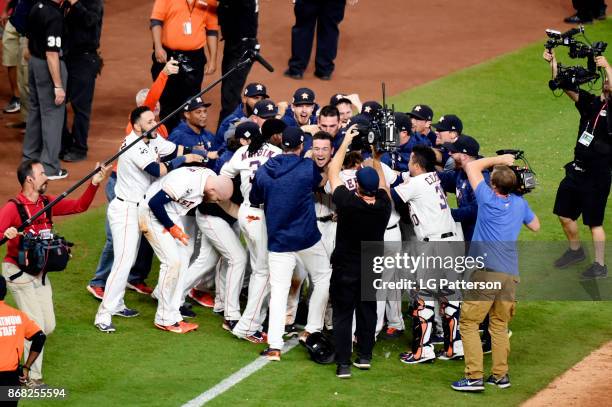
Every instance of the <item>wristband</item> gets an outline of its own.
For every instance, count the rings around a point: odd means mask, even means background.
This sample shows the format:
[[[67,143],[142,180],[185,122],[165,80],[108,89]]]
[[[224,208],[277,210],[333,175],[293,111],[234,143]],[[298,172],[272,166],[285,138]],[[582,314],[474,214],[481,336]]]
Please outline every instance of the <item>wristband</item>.
[[[177,168],[184,164],[186,160],[186,156],[179,156],[170,161],[165,163],[168,170],[168,171],[172,171],[172,170]]]

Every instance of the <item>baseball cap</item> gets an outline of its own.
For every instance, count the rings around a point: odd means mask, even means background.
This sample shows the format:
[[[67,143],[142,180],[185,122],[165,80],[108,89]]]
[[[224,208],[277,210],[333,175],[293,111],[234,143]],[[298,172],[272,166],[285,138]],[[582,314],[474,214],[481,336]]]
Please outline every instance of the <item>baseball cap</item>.
[[[433,119],[433,111],[429,106],[425,105],[416,105],[412,108],[411,112],[407,113],[408,115],[417,119],[423,120],[430,121]]]
[[[307,88],[298,88],[294,93],[292,101],[293,105],[315,104],[315,94],[311,89]]]
[[[258,125],[251,121],[245,121],[245,122],[238,124],[236,128],[234,136],[236,139],[241,138],[249,139],[257,134],[261,138],[261,131]]]
[[[365,101],[367,102],[363,103],[362,108],[360,113],[363,114],[373,117],[382,109],[382,105],[375,101]]]
[[[461,120],[456,115],[452,114],[448,114],[440,117],[439,122],[432,126],[439,131],[455,131],[460,134],[463,129],[463,125]]]
[[[304,140],[304,133],[301,128],[297,127],[288,127],[283,130],[282,137],[282,146],[289,148],[295,148],[302,144]]]
[[[379,183],[379,177],[376,171],[371,167],[363,167],[357,171],[356,176],[358,184],[365,193],[372,196],[374,195],[378,189]]]
[[[262,96],[266,99],[270,97],[268,96],[266,86],[260,83],[254,82],[256,83],[250,83],[245,87],[244,92],[244,96],[249,97]]]
[[[253,113],[259,117],[264,119],[269,118],[275,117],[278,112],[278,108],[272,100],[268,99],[264,99],[257,102],[254,106]]]
[[[328,104],[335,106],[338,104],[343,103],[347,103],[352,104],[351,100],[345,95],[340,93],[333,95],[330,99],[330,103]]]
[[[404,113],[398,112],[394,112],[395,125],[399,132],[405,131],[410,132],[412,128],[411,120],[409,115]]]
[[[204,102],[201,97],[197,97],[193,99],[192,99],[189,104],[187,104],[184,108],[185,111],[190,112],[197,109],[201,107],[208,107],[212,104],[208,102]]]
[[[287,126],[285,122],[279,119],[273,118],[265,121],[262,126],[261,131],[263,136],[266,140],[270,139],[273,135],[277,134],[282,133]]]
[[[444,143],[443,146],[447,148],[451,153],[463,153],[473,157],[477,157],[479,152],[479,143],[472,137],[468,135],[460,135],[454,143]]]

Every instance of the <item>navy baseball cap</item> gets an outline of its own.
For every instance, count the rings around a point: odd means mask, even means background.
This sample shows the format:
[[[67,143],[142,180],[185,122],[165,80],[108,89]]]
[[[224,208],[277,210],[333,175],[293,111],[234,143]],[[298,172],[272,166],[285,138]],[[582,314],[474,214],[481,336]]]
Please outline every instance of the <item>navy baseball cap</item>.
[[[185,111],[190,112],[197,109],[201,107],[208,107],[212,104],[208,102],[204,102],[201,97],[197,97],[197,98],[192,99],[189,104],[187,104],[184,108]]]
[[[261,139],[261,131],[258,125],[251,121],[247,121],[237,125],[234,136],[237,139],[242,138],[249,139],[254,136],[258,134]]]
[[[432,126],[439,131],[455,131],[460,134],[462,133],[463,127],[462,121],[456,115],[452,114],[448,114],[440,117],[439,122]]]
[[[268,99],[263,99],[259,101],[254,105],[253,113],[259,117],[264,119],[269,118],[275,117],[278,112],[278,108],[272,100]]]
[[[369,126],[371,122],[369,117],[367,115],[363,114],[359,114],[354,116],[349,119],[348,124],[349,127],[354,124],[357,124],[363,126]]]
[[[257,83],[250,83],[245,87],[244,92],[244,96],[249,97],[262,96],[266,99],[270,97],[268,96],[266,86],[260,83],[255,82]]]
[[[339,93],[334,95],[330,98],[330,105],[335,106],[341,103],[347,103],[352,104],[351,100],[345,95]]]
[[[463,153],[473,157],[478,157],[479,151],[479,143],[472,137],[468,135],[460,135],[454,143],[444,143],[443,146],[447,148],[451,153]]]
[[[315,94],[311,89],[307,88],[298,88],[294,93],[292,101],[293,104],[296,105],[315,104]]]
[[[361,188],[367,195],[371,196],[375,195],[379,187],[379,177],[376,171],[371,167],[363,167],[357,171],[356,176],[358,184]]]
[[[263,136],[266,140],[270,139],[273,135],[278,134],[283,132],[287,126],[285,122],[279,119],[272,118],[265,121],[262,126],[261,131]]]
[[[412,108],[411,112],[407,113],[408,115],[417,119],[423,120],[430,121],[433,119],[433,111],[430,106],[424,105],[416,105]]]
[[[382,105],[379,103],[375,101],[365,101],[367,102],[363,103],[362,108],[360,113],[363,114],[367,115],[370,117],[374,117],[381,109],[382,111]]]
[[[288,127],[283,130],[282,137],[282,143],[283,147],[290,148],[295,148],[302,144],[304,140],[304,133],[301,128],[297,127]]]
[[[410,132],[411,132],[412,128],[412,125],[411,120],[409,115],[404,113],[398,112],[394,112],[395,125],[399,132],[405,131]]]

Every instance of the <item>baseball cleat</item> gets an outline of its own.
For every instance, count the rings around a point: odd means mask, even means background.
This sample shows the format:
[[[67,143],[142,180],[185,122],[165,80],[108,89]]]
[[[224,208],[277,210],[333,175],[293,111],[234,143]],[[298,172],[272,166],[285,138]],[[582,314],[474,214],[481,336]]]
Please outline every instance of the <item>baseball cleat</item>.
[[[112,323],[108,324],[99,323],[94,325],[96,326],[94,327],[98,328],[99,331],[106,333],[112,333],[116,331],[116,329]]]
[[[192,318],[196,317],[196,313],[191,309],[191,304],[187,303],[178,308],[183,318]]]
[[[122,317],[127,318],[137,317],[139,314],[138,310],[127,308],[127,307],[117,312],[113,313],[113,315]]]
[[[281,359],[281,351],[278,349],[271,348],[267,348],[259,354],[264,357],[265,357],[270,361],[280,361]]]
[[[214,308],[214,299],[211,294],[194,289],[190,289],[188,296],[197,303],[202,306],[208,308]]]
[[[369,370],[371,367],[371,361],[368,359],[362,357],[358,357],[353,363],[353,367],[354,366],[361,370]]]
[[[198,325],[193,323],[189,323],[182,321],[180,321],[174,324],[166,326],[155,323],[154,325],[158,328],[165,331],[182,334],[198,329]]]
[[[336,371],[336,376],[339,378],[343,379],[347,379],[351,377],[351,366],[349,365],[338,365]]]
[[[102,300],[104,295],[104,287],[100,287],[88,285],[87,284],[86,288],[88,292],[92,294],[96,299]]]
[[[484,391],[484,384],[483,379],[475,379],[463,378],[462,380],[456,381],[451,384],[451,388],[458,391],[475,392],[479,392]]]
[[[510,380],[508,375],[507,374],[502,377],[498,379],[494,375],[490,375],[488,379],[486,380],[486,384],[493,385],[503,389],[503,388],[507,388],[511,386]]]
[[[147,295],[151,295],[153,291],[154,290],[150,287],[146,285],[147,284],[143,282],[135,283],[133,284],[128,282],[126,286],[129,289],[135,291],[140,294]]]
[[[400,356],[400,360],[402,363],[409,364],[430,363],[433,363],[435,360],[435,356],[433,356],[427,357],[423,356],[420,358],[416,359],[413,353],[412,352],[408,352],[406,353],[401,353]]]
[[[224,319],[222,324],[222,328],[226,330],[231,332],[237,324],[238,322],[238,320],[230,320]]]
[[[404,330],[402,330],[395,328],[390,327],[388,328],[387,328],[384,334],[384,338],[389,339],[394,339],[399,337],[404,334]]]
[[[462,360],[464,357],[464,355],[455,353],[449,356],[444,350],[441,350],[437,355],[438,359],[447,361],[450,360]]]
[[[285,328],[283,336],[286,338],[290,338],[298,335],[299,333],[298,329],[295,326],[295,324],[290,324],[292,325],[285,325]]]
[[[252,343],[258,344],[267,342],[267,334],[263,332],[259,331],[258,331],[253,334],[246,336],[242,338]]]

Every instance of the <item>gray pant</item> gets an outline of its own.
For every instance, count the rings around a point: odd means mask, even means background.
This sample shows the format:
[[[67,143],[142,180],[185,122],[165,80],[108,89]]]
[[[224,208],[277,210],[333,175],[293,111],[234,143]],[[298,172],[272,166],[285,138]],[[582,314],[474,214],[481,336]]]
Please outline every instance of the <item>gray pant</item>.
[[[59,106],[55,105],[55,97],[54,86],[46,60],[32,56],[29,61],[29,76],[30,104],[25,136],[23,144],[23,160],[32,159],[40,159],[47,175],[55,175],[59,173],[60,169],[59,153],[60,153],[62,133],[65,111],[65,103]],[[60,70],[63,85],[67,83],[67,71],[64,62],[60,60]]]

